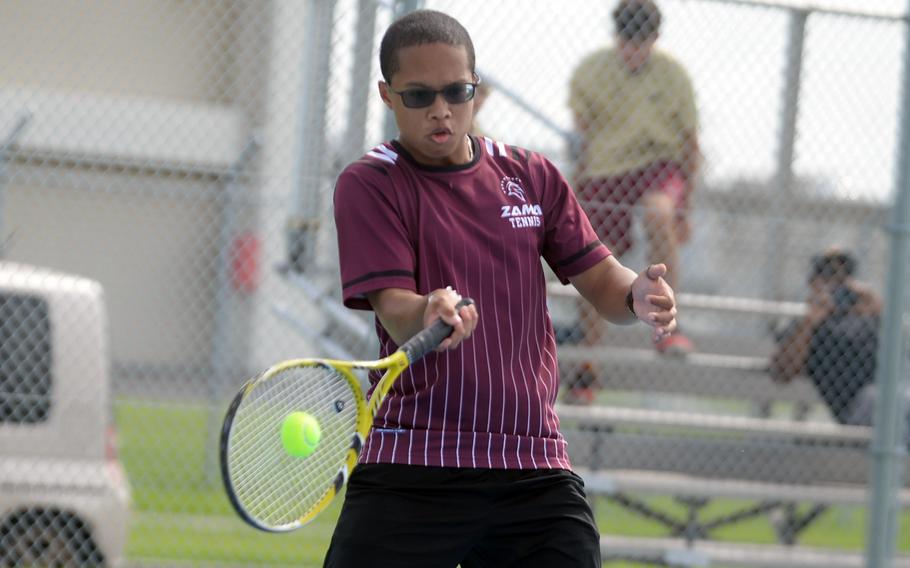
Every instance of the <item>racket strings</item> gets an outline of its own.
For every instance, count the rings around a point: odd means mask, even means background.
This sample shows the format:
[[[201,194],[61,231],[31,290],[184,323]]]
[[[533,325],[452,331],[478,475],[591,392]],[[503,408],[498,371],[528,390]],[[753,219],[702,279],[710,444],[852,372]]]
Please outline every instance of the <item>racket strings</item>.
[[[327,431],[327,435],[320,443],[320,450],[307,458],[306,469],[312,476],[296,475],[287,478],[292,484],[294,491],[301,491],[303,503],[312,499],[316,490],[320,498],[325,490],[325,473],[334,474],[340,466],[333,457],[345,452],[349,442],[346,437],[332,439],[331,432],[340,430],[324,420],[319,421]],[[265,509],[272,509],[276,518],[289,517],[293,519],[297,517],[295,498],[288,499],[282,485],[256,484],[257,490],[254,495],[257,502],[264,505]],[[285,453],[281,451],[256,452],[261,458],[251,461],[249,470],[253,476],[262,471],[272,471],[279,475],[287,472],[286,465],[294,469],[293,473],[298,473],[297,463],[301,458],[289,457]],[[262,429],[252,441],[251,447],[261,448],[268,445],[276,433],[270,429]],[[318,403],[311,394],[307,399],[302,399],[299,408],[313,409]],[[285,412],[278,412],[277,416],[271,417],[273,423],[283,419]],[[277,393],[283,397],[288,397],[291,393]],[[285,506],[274,507],[274,502]]]
[[[357,426],[357,405],[352,386],[339,372],[323,366],[300,366],[283,370],[274,375],[261,379],[237,408],[227,450],[227,460],[234,492],[240,506],[253,518],[270,527],[277,529],[295,525],[301,518],[306,517],[323,498],[343,465]],[[287,454],[281,442],[280,430],[285,417],[294,411],[305,411],[317,419],[321,432],[321,437],[314,453],[307,457],[296,457]]]
[[[335,475],[350,443],[350,427],[336,428],[331,420],[325,420],[325,414],[319,416],[311,410],[325,404],[312,392],[305,393],[305,397],[299,397],[301,393],[285,384],[264,395],[260,394],[257,408],[263,419],[273,424],[280,424],[289,411],[306,408],[320,421],[321,427],[325,433],[316,452],[307,458],[289,457],[275,440],[275,428],[263,428],[251,429],[245,444],[238,444],[238,454],[242,451],[256,457],[246,462],[242,471],[237,472],[238,483],[250,488],[246,495],[245,504],[251,514],[269,523],[283,524],[294,521],[308,512],[308,508],[325,494],[327,487],[326,477]],[[296,397],[302,402],[286,408],[275,401],[285,402]],[[260,476],[265,472],[270,472],[272,483],[262,483]],[[346,389],[342,389],[338,394],[325,389],[318,394],[349,395]],[[337,396],[331,396],[333,405],[342,399]],[[343,436],[333,436],[332,432],[345,432]],[[285,383],[286,378],[276,378],[280,382]],[[297,463],[306,459],[306,464]]]

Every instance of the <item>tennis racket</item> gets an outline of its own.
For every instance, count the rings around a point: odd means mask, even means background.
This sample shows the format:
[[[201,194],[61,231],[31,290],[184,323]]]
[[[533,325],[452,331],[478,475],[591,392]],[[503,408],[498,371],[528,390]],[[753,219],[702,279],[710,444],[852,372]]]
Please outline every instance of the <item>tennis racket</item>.
[[[243,520],[254,527],[269,532],[286,532],[299,528],[317,516],[341,490],[357,463],[361,448],[380,406],[398,376],[410,365],[434,349],[451,334],[453,328],[440,319],[413,337],[388,357],[373,361],[345,361],[326,359],[297,359],[280,362],[246,383],[232,401],[224,419],[220,442],[220,463],[224,485],[231,504]],[[319,424],[318,443],[307,457],[290,454],[282,441],[282,427],[289,414],[304,412]],[[367,402],[353,369],[386,370]],[[457,304],[456,309],[474,303],[466,297]]]

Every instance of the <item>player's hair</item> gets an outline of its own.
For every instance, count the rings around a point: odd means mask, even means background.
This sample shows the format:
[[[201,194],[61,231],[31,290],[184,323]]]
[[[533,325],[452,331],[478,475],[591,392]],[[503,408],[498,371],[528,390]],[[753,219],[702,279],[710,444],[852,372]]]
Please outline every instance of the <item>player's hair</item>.
[[[617,36],[625,41],[641,41],[649,39],[658,33],[662,19],[660,11],[656,4],[651,0],[621,0],[612,13]]]
[[[390,83],[392,75],[399,70],[398,51],[403,48],[434,43],[442,43],[454,46],[464,46],[467,52],[469,69],[473,74],[475,66],[475,53],[473,44],[468,32],[457,20],[446,14],[432,10],[417,10],[406,15],[392,23],[383,36],[380,47],[380,69],[385,82]]]
[[[809,276],[810,281],[816,278],[821,278],[827,280],[843,280],[853,275],[855,271],[857,262],[853,255],[848,252],[838,249],[830,249],[822,253],[812,257]]]

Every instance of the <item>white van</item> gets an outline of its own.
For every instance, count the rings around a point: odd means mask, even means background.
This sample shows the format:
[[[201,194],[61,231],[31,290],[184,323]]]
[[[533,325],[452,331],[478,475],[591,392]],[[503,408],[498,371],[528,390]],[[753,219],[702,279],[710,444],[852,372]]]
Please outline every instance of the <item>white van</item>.
[[[102,289],[97,282],[26,265],[0,261],[0,566],[121,566],[128,529],[129,495],[127,480],[116,453],[111,406],[107,325]]]

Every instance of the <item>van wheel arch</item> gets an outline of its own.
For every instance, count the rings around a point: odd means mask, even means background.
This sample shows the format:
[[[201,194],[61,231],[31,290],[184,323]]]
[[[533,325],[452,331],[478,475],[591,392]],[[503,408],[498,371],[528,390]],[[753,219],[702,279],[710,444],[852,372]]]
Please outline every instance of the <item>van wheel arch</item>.
[[[104,559],[92,536],[89,525],[75,513],[55,508],[46,508],[36,507],[16,511],[6,516],[0,525],[0,567],[24,566],[35,565],[60,567],[79,566],[87,566],[100,567],[104,566]]]

